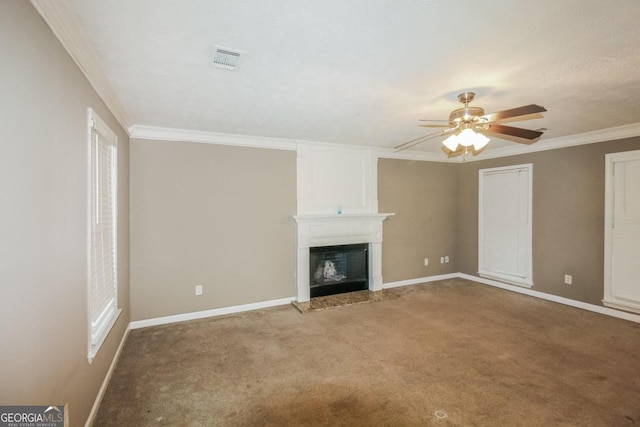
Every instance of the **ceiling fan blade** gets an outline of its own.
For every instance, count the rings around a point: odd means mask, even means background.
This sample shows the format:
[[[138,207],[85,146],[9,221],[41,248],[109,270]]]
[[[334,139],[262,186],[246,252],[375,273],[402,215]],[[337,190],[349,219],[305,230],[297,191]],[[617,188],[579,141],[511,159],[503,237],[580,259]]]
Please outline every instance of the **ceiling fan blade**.
[[[488,122],[493,122],[507,119],[522,116],[532,115],[533,114],[545,112],[547,111],[544,107],[534,104],[528,105],[506,110],[484,115],[485,116],[480,117]]]
[[[493,123],[495,124],[490,124],[486,130],[486,132],[489,132],[500,135],[506,135],[514,137],[521,139],[526,141],[516,141],[528,144],[535,142],[544,132],[521,128],[502,125]]]
[[[448,124],[422,124],[416,125],[420,127],[435,128],[447,128],[451,126],[447,123]]]
[[[450,120],[446,120],[442,119],[444,120],[432,119],[419,119],[419,121],[423,121],[436,122],[444,122],[448,123],[449,121]]]
[[[395,147],[395,152],[401,151],[423,142],[427,140],[441,136],[446,135],[455,129],[448,129],[446,130],[426,135],[404,143],[399,145]]]

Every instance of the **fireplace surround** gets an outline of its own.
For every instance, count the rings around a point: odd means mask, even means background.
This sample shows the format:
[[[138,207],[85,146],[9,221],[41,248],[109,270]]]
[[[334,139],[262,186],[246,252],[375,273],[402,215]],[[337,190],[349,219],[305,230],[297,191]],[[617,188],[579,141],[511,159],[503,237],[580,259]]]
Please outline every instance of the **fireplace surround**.
[[[332,246],[359,244],[367,244],[368,270],[368,290],[373,291],[382,291],[381,253],[382,233],[382,222],[393,213],[371,213],[369,214],[340,214],[318,215],[297,215],[292,217],[296,225],[296,259],[295,268],[296,298],[297,302],[307,302],[311,299],[310,284],[310,248]]]

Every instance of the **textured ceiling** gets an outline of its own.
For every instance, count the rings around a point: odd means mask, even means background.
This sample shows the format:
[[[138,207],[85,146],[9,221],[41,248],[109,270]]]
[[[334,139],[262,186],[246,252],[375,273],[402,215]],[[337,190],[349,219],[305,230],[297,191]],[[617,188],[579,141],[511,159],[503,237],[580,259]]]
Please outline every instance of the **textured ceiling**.
[[[640,0],[545,0],[541,1],[487,0],[438,0],[268,0],[68,0],[69,7],[78,20],[133,124],[234,134],[384,147],[390,147],[433,131],[415,126],[421,118],[446,119],[450,111],[460,106],[455,95],[468,89],[478,93],[473,105],[483,107],[487,113],[532,103],[548,108],[544,118],[511,124],[531,129],[548,128],[541,141],[640,122]],[[220,70],[209,65],[214,45],[245,51],[239,71]],[[415,150],[439,152],[441,137],[416,146]],[[493,139],[493,148],[515,143]]]

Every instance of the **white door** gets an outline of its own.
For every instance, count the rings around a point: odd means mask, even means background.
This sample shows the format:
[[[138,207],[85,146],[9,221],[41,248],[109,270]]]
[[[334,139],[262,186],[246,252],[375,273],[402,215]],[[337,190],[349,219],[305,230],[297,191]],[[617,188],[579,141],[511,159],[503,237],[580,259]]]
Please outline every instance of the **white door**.
[[[640,313],[640,150],[606,155],[605,223],[605,289],[603,303],[607,306]]]
[[[480,276],[526,287],[532,287],[532,262],[531,258],[532,248],[532,164],[512,166],[479,170],[479,244],[478,251]]]

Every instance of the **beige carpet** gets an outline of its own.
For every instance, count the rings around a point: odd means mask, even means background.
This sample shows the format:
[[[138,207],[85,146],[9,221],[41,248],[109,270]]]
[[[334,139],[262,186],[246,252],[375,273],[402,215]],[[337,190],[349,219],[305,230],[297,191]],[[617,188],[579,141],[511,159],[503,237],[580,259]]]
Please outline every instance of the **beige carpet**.
[[[400,297],[301,314],[291,305],[227,316],[137,330],[131,332],[100,408],[95,426],[316,426],[625,426],[640,425],[640,325],[462,280],[451,280],[396,289]]]

